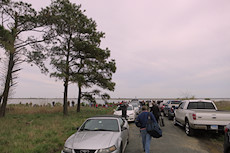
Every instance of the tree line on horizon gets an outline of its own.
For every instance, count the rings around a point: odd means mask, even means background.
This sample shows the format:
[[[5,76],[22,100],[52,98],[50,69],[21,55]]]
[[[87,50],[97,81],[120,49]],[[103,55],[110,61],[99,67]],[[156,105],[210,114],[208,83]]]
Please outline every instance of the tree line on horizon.
[[[21,69],[21,63],[27,63],[38,66],[42,73],[63,81],[64,88],[63,103],[63,114],[67,116],[68,112],[67,102],[68,88],[69,83],[76,83],[78,86],[78,99],[77,112],[80,112],[80,102],[82,98],[95,103],[95,96],[99,96],[103,99],[108,99],[111,97],[106,93],[102,93],[101,89],[92,89],[96,86],[104,90],[114,91],[115,84],[112,80],[112,76],[116,71],[116,64],[114,59],[110,59],[110,50],[107,48],[103,49],[100,47],[101,39],[105,37],[105,33],[98,31],[96,22],[92,18],[88,18],[84,13],[86,11],[81,9],[81,5],[78,5],[67,0],[58,0],[52,1],[50,5],[43,8],[39,11],[35,10],[32,5],[21,1],[17,2],[9,0],[0,0],[0,46],[4,51],[5,58],[0,57],[0,61],[4,66],[0,82],[3,86],[0,90],[0,117],[4,117],[8,98],[11,90],[17,83],[18,73]],[[83,90],[88,88],[93,90],[83,92]]]

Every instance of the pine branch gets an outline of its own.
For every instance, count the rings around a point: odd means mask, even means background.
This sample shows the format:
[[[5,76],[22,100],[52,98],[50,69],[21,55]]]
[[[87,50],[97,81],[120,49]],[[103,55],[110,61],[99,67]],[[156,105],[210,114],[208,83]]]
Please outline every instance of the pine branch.
[[[25,42],[18,44],[19,46],[16,47],[15,45],[15,49],[20,49],[18,48],[24,47],[28,45],[29,45],[42,42],[46,41],[48,39],[41,39],[43,40],[32,41],[27,43]]]

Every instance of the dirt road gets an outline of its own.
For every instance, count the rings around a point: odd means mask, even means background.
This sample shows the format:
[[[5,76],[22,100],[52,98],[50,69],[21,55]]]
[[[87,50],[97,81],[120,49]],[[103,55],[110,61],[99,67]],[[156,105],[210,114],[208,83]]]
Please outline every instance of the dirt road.
[[[151,143],[150,152],[153,153],[223,153],[223,148],[221,143],[211,140],[209,136],[203,132],[192,137],[188,137],[185,133],[183,128],[176,126],[173,125],[172,121],[170,121],[166,118],[164,119],[165,123],[165,127],[162,127],[163,133],[163,137],[156,139],[152,138]],[[134,123],[130,123],[130,141],[126,149],[125,153],[143,153],[143,152],[140,133],[138,128],[136,127]]]

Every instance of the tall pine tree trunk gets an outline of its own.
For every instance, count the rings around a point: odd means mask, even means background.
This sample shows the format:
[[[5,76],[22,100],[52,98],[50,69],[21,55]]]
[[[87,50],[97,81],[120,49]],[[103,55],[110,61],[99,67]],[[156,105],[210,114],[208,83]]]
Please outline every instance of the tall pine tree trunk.
[[[64,85],[64,96],[63,109],[63,115],[68,115],[68,106],[67,102],[68,88],[68,78],[66,78]]]
[[[11,85],[10,87],[10,83],[12,80],[12,76],[13,70],[15,63],[14,59],[16,55],[15,56],[16,49],[14,47],[15,41],[17,37],[18,20],[18,16],[16,12],[14,16],[15,18],[15,22],[14,27],[11,31],[12,37],[13,38],[8,40],[8,49],[5,50],[9,51],[9,57],[8,68],[6,78],[4,89],[2,97],[3,98],[0,110],[0,118],[5,116],[5,114],[8,98],[9,92]]]
[[[65,74],[66,74],[64,85],[64,95],[63,110],[63,115],[68,115],[68,101],[67,103],[68,97],[68,90],[69,76],[70,76],[69,71],[69,64],[70,48],[70,44],[71,36],[70,34],[70,39],[68,41],[68,47],[67,45],[68,50],[66,58]]]
[[[77,111],[78,112],[80,112],[80,108],[81,96],[82,92],[81,91],[81,87],[82,86],[78,85],[79,89],[78,98]]]
[[[1,104],[3,95],[0,95],[0,106],[1,108]]]
[[[8,67],[8,69],[6,79],[5,85],[2,97],[3,99],[2,104],[0,110],[0,117],[4,117],[5,116],[5,112],[7,104],[8,97],[10,88],[10,82],[12,78],[12,72],[14,65],[14,52],[10,52]]]

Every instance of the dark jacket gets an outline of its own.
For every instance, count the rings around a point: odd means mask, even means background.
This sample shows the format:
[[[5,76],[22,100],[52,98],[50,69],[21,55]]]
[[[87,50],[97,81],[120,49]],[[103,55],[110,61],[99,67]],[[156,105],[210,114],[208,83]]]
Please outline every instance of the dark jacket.
[[[141,112],[143,113],[139,114],[135,121],[136,126],[141,128],[145,128],[147,123],[148,118],[148,114],[150,114],[151,121],[152,120],[155,122],[157,122],[153,114],[149,112]]]
[[[158,106],[154,105],[153,106],[150,111],[152,112],[158,122],[159,119],[160,113],[159,107],[158,109]]]
[[[122,111],[122,117],[125,117],[126,119],[127,115],[127,105],[126,104],[122,104],[121,103],[120,108]]]

